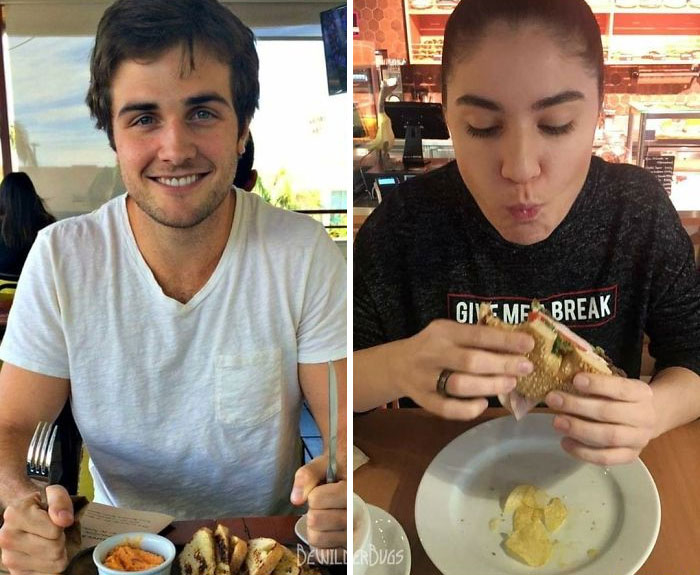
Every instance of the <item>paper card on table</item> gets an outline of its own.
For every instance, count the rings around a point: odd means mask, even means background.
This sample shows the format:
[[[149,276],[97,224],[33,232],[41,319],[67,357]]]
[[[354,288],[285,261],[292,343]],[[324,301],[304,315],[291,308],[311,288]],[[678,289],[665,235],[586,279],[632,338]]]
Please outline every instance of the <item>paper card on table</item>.
[[[156,533],[160,532],[172,522],[174,517],[160,513],[129,510],[96,503],[90,503],[81,518],[81,548],[90,547],[115,534],[137,531]]]

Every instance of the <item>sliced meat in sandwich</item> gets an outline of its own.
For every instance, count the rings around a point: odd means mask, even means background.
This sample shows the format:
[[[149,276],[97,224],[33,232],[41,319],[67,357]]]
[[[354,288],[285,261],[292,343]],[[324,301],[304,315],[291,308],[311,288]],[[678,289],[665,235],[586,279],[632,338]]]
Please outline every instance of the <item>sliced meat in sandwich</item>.
[[[555,321],[537,301],[533,300],[527,321],[517,324],[508,324],[495,317],[489,303],[482,303],[480,307],[480,323],[502,329],[527,333],[532,336],[535,342],[534,348],[525,356],[534,364],[534,371],[528,375],[518,377],[516,388],[509,396],[512,412],[518,420],[533,407],[543,400],[550,391],[559,390],[571,393],[578,393],[573,384],[573,377],[580,372],[624,375],[624,371],[617,369],[601,349],[593,346],[565,326]]]

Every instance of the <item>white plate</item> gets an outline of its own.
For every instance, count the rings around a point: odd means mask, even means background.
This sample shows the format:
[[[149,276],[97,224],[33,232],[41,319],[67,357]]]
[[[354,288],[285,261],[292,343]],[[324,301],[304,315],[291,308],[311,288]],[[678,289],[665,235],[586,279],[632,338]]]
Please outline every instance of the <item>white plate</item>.
[[[417,532],[429,558],[446,575],[501,575],[533,573],[533,569],[507,555],[503,546],[504,534],[512,531],[511,515],[501,515],[503,500],[512,488],[523,483],[532,484],[563,500],[569,511],[567,520],[554,537],[559,541],[547,565],[536,570],[538,575],[572,574],[581,575],[600,575],[604,573],[631,575],[642,565],[653,549],[660,526],[660,501],[653,479],[641,461],[605,468],[582,462],[565,453],[559,444],[561,436],[552,429],[552,414],[530,414],[518,423],[513,417],[497,418],[472,428],[448,444],[429,465],[418,488],[415,510]],[[497,529],[493,531],[488,523],[497,518]]]
[[[411,566],[411,554],[408,539],[400,523],[390,514],[378,507],[368,504],[369,513],[372,523],[372,536],[370,556],[370,564],[367,569],[366,575],[409,575]]]

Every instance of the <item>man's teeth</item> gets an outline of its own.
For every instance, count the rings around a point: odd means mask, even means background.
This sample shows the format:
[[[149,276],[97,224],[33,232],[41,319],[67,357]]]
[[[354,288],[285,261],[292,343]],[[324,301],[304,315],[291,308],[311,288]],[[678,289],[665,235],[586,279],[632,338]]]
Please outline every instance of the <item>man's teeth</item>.
[[[199,177],[198,175],[194,174],[189,176],[177,178],[156,178],[159,183],[173,187],[181,187],[189,185],[195,182]]]

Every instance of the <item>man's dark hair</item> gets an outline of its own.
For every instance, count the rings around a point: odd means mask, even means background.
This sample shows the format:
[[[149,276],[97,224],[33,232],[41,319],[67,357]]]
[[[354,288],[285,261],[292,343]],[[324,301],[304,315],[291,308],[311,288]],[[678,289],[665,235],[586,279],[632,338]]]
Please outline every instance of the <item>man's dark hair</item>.
[[[599,99],[602,103],[604,82],[604,66],[603,51],[600,30],[594,15],[585,0],[461,0],[449,18],[445,29],[442,59],[442,97],[443,105],[447,104],[447,83],[454,66],[474,50],[490,25],[497,22],[502,22],[515,27],[522,24],[540,24],[550,31],[560,43],[565,51],[580,57],[597,80]]]
[[[118,0],[106,10],[99,23],[94,47],[91,56],[91,76],[86,101],[97,128],[106,130],[111,147],[115,149],[112,125],[112,110],[111,89],[114,75],[122,61],[155,59],[174,46],[183,45],[183,73],[194,68],[194,46],[207,50],[230,68],[230,83],[233,102],[238,121],[240,136],[251,120],[259,100],[258,60],[253,32],[238,19],[231,11],[216,0]]]

